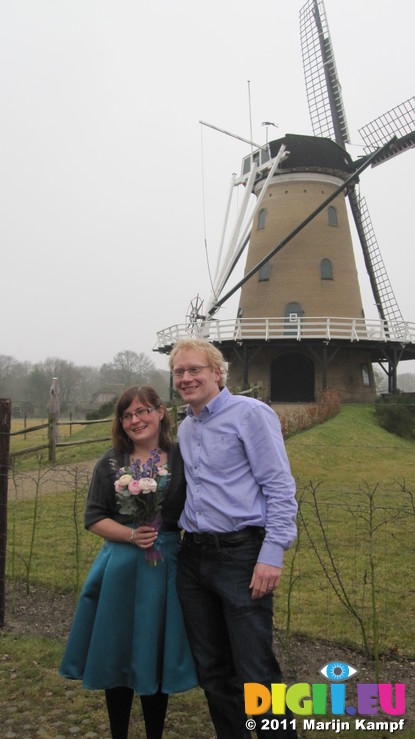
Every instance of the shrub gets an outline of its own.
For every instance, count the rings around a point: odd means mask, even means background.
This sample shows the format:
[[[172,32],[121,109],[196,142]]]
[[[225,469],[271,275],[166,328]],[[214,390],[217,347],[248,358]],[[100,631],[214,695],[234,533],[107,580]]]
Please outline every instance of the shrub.
[[[86,413],[86,420],[95,420],[99,419],[108,418],[112,416],[114,412],[116,401],[116,399],[104,403],[95,410]]]
[[[284,438],[309,428],[315,425],[322,423],[338,414],[340,410],[341,403],[339,394],[334,390],[325,390],[317,404],[310,404],[305,407],[286,414],[279,415],[282,433]]]
[[[376,400],[375,407],[375,412],[377,420],[380,426],[389,432],[406,439],[411,439],[415,438],[415,393],[400,393],[392,395],[382,395]]]

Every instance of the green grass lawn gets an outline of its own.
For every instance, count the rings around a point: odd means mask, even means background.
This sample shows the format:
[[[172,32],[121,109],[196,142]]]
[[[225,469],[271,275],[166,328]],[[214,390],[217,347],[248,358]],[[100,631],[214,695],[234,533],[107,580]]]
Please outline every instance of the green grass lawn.
[[[377,426],[372,406],[344,406],[337,417],[287,440],[287,450],[298,489],[300,512],[298,520],[299,535],[296,545],[286,555],[282,582],[276,600],[279,626],[290,632],[362,646],[365,629],[368,647],[372,648],[378,627],[380,649],[415,655],[414,643],[408,625],[414,618],[412,578],[411,574],[414,563],[414,513],[412,493],[415,489],[415,443],[400,439]],[[65,491],[43,495],[41,485],[37,497],[22,501],[9,495],[9,523],[7,576],[58,588],[72,589],[77,593],[101,541],[83,530],[83,516],[88,480],[77,475],[72,465]],[[69,449],[81,464],[93,444]],[[101,424],[79,430],[77,436],[102,433]]]
[[[380,652],[414,659],[415,588],[413,583],[415,539],[415,442],[402,440],[377,426],[372,406],[345,405],[334,419],[290,438],[286,445],[300,501],[299,536],[295,546],[286,555],[282,581],[275,599],[275,619],[279,629],[286,630],[286,635],[302,634],[310,638],[362,648],[362,625],[366,632],[369,648],[374,649],[377,629]],[[9,487],[7,577],[27,581],[28,587],[37,582],[55,590],[72,590],[76,595],[101,542],[83,529],[83,511],[87,489],[87,479],[77,478],[73,466],[64,492],[42,493],[42,484],[36,497],[25,500],[13,495],[13,489]],[[3,655],[11,654],[15,673],[10,677],[10,663],[4,657],[0,677],[1,694],[6,690],[3,707],[13,706],[19,694],[34,709],[40,726],[46,713],[62,722],[62,706],[84,721],[85,732],[106,722],[102,697],[58,680],[55,672],[63,646],[61,642],[15,636],[0,632]],[[192,691],[172,701],[172,719],[166,730],[165,738],[214,739],[202,692]],[[81,463],[88,459],[96,459],[109,445],[108,441],[58,449],[58,464]],[[71,439],[97,437],[110,432],[110,423],[82,428],[72,434]],[[35,475],[33,457],[24,460],[25,474]],[[57,736],[49,718],[43,736]],[[136,722],[132,736],[141,737],[141,722]],[[322,733],[307,731],[304,736],[314,739]],[[369,732],[373,739],[383,736],[382,732]],[[42,474],[47,472],[47,465],[41,463]],[[412,737],[412,730],[405,730],[405,737]],[[326,739],[336,734],[324,731]],[[352,729],[346,737],[356,736]]]
[[[103,691],[84,690],[78,681],[69,681],[59,677],[57,673],[63,650],[62,643],[53,640],[26,636],[18,638],[0,631],[0,714],[2,721],[2,736],[23,739],[37,737],[48,739],[73,735],[97,737],[97,739],[111,739]],[[186,693],[171,696],[163,739],[215,739],[203,693],[199,688]],[[137,697],[133,704],[130,737],[136,739],[146,739],[140,703]]]
[[[409,625],[414,622],[414,590],[411,573],[414,567],[415,518],[414,513],[415,483],[415,442],[401,439],[389,433],[377,425],[372,406],[345,405],[335,418],[287,440],[287,450],[293,473],[297,483],[301,514],[299,518],[299,547],[286,554],[284,576],[279,596],[282,610],[289,583],[287,571],[293,561],[295,582],[292,595],[292,629],[314,636],[355,643],[361,639],[361,629],[356,618],[343,606],[329,582],[329,576],[340,595],[342,585],[350,602],[367,626],[370,643],[373,644],[373,618],[370,553],[372,551],[373,578],[381,645],[383,649],[415,655],[413,631]],[[316,549],[327,572],[318,566]],[[318,515],[324,525],[324,536],[318,522]]]
[[[111,445],[111,434],[112,420],[84,425],[73,424],[71,428],[69,423],[62,423],[59,427],[59,441],[69,443],[69,446],[57,447],[56,452],[56,464],[62,465],[96,459]],[[16,436],[11,436],[10,443],[10,455],[39,445],[48,443],[47,429],[42,429],[26,434],[26,440],[23,433]],[[19,471],[29,471],[36,467],[39,458],[43,467],[48,466],[48,449],[46,448],[37,452],[16,456],[14,460],[15,469]],[[22,430],[23,424],[21,419],[12,419],[11,432]],[[30,426],[34,427],[45,422],[44,419],[30,419]]]
[[[323,480],[330,489],[336,488],[341,493],[356,489],[366,481],[370,484],[390,485],[395,481],[405,479],[410,487],[415,490],[415,441],[404,440],[382,429],[376,422],[373,405],[344,405],[338,415],[324,423],[288,439],[286,444],[293,474],[299,484],[313,480]]]

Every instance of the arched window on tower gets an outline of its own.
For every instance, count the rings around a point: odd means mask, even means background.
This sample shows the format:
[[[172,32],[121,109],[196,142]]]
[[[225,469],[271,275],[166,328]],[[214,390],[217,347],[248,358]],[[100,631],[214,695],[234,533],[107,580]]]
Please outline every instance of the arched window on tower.
[[[265,208],[262,208],[259,213],[258,218],[257,226],[257,230],[260,230],[265,228],[265,224],[267,212]]]
[[[270,277],[271,268],[271,264],[269,260],[258,270],[258,281],[269,281]]]
[[[320,265],[320,274],[321,280],[333,280],[333,271],[332,264],[330,260],[326,258],[325,258],[321,260]]]
[[[331,226],[338,227],[338,218],[337,209],[333,206],[329,206],[328,209],[328,225]]]
[[[295,335],[299,333],[300,327],[301,319],[305,314],[300,303],[296,302],[291,302],[286,305],[284,311],[284,335]]]

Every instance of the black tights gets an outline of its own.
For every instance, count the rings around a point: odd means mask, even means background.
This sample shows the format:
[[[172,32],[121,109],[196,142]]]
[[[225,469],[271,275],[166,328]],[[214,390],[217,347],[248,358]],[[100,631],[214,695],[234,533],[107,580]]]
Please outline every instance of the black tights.
[[[111,730],[112,739],[128,739],[128,732],[131,709],[134,693],[132,689],[124,687],[119,687],[105,690],[106,701]],[[160,691],[153,695],[145,695],[140,697],[145,725],[147,739],[162,739],[162,735],[167,707],[168,701],[168,695]]]

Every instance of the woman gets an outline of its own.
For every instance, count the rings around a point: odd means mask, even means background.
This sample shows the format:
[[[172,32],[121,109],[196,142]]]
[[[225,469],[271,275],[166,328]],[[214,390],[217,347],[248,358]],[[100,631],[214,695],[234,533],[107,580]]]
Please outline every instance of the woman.
[[[177,444],[172,443],[169,436],[170,421],[167,411],[151,386],[134,386],[125,391],[117,403],[112,431],[113,447],[100,458],[94,470],[85,511],[85,527],[106,540],[90,571],[82,591],[60,670],[61,676],[82,680],[84,688],[104,689],[113,739],[127,739],[133,692],[140,694],[147,739],[161,739],[169,693],[185,691],[198,684],[184,629],[181,610],[175,589],[177,553],[181,542],[177,521],[184,504],[185,484],[182,462]],[[136,469],[153,469],[155,460],[161,491],[161,523],[157,537],[157,557],[162,557],[155,567],[149,564],[149,545],[140,538],[140,530],[131,513],[121,513],[118,493],[123,473]]]

